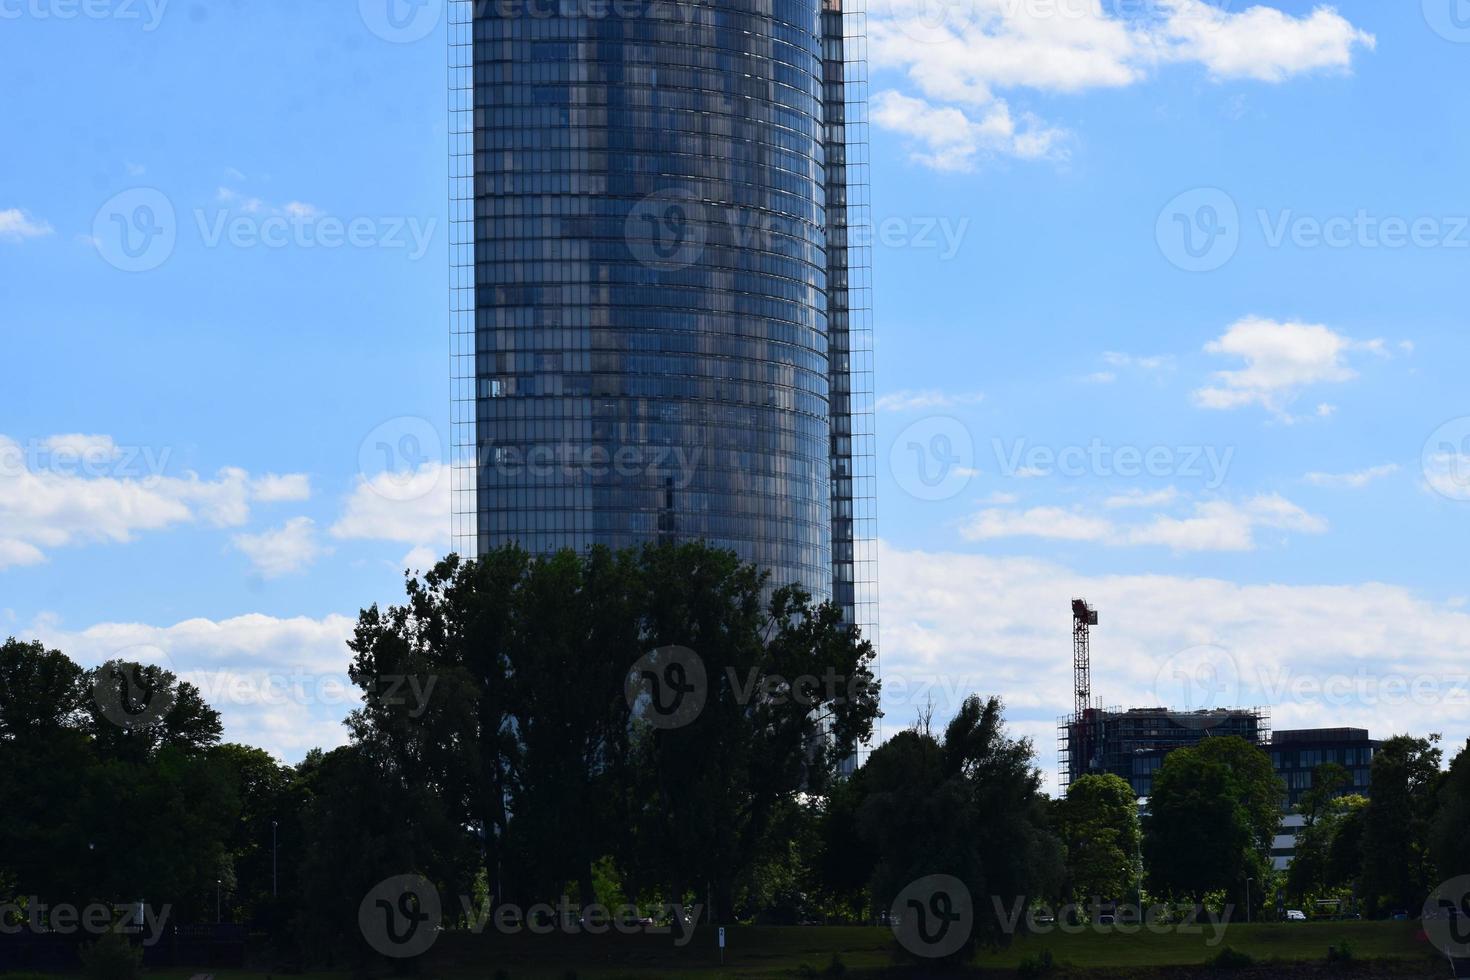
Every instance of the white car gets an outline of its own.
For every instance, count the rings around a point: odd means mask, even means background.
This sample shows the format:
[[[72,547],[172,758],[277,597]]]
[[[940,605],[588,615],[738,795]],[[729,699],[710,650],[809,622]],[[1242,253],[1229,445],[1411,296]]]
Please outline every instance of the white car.
[[[1300,910],[1293,909],[1286,912],[1286,921],[1307,921],[1307,917],[1304,912]]]

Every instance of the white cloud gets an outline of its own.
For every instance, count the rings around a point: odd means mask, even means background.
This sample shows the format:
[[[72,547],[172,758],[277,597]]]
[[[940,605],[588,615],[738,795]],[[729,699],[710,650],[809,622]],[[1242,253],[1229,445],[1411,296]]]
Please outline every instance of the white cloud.
[[[1103,541],[1114,535],[1115,531],[1110,522],[1058,507],[1042,506],[1021,511],[992,508],[981,511],[961,527],[961,534],[968,540],[985,540],[1007,537],[1025,537],[1077,541]]]
[[[898,550],[882,543],[879,552],[884,585],[881,636],[885,734],[907,727],[927,699],[934,698],[935,719],[947,720],[968,692],[1005,696],[1011,725],[1034,738],[1044,771],[1055,774],[1056,719],[1072,709],[1070,597],[1083,596],[1100,610],[1101,622],[1092,632],[1093,691],[1106,705],[1195,707],[1176,698],[1169,660],[1177,652],[1207,644],[1219,646],[1226,690],[1217,705],[1270,705],[1275,728],[1352,726],[1368,728],[1379,738],[1402,732],[1442,732],[1451,746],[1470,736],[1470,689],[1466,685],[1470,648],[1470,614],[1396,586],[1376,583],[1342,586],[1251,584],[1167,575],[1088,575],[1039,559]],[[1424,698],[1398,689],[1399,680],[1424,678]],[[1351,692],[1314,688],[1332,678]]]
[[[252,491],[256,499],[262,502],[296,502],[308,500],[311,496],[310,479],[307,474],[266,474],[252,481]]]
[[[1181,518],[1158,514],[1149,524],[1124,530],[1120,542],[1133,545],[1162,545],[1177,551],[1247,551],[1256,549],[1255,531],[1259,528],[1281,529],[1304,533],[1322,533],[1328,528],[1325,520],[1309,513],[1276,494],[1257,496],[1241,504],[1224,501],[1208,501],[1195,504],[1193,515]]]
[[[46,221],[35,218],[22,209],[13,208],[0,211],[0,241],[20,242],[27,239],[47,236],[53,233],[52,227]]]
[[[1168,0],[1175,7],[1164,31],[1170,44],[1166,54],[1171,60],[1196,61],[1206,66],[1216,79],[1245,78],[1277,84],[1297,74],[1325,69],[1348,70],[1351,66],[1354,50],[1359,47],[1373,50],[1376,46],[1375,36],[1356,28],[1332,8],[1323,4],[1304,17],[1294,17],[1276,8],[1256,5],[1234,14],[1201,0]]]
[[[124,451],[107,435],[57,435],[25,445],[0,434],[0,568],[43,562],[49,549],[98,542],[123,543],[133,541],[139,532],[160,530],[182,524],[205,523],[218,527],[238,527],[248,520],[252,500],[260,499],[248,472],[232,466],[221,469],[212,480],[187,471],[180,476],[165,476],[168,453],[134,448]]]
[[[1209,409],[1230,409],[1257,404],[1284,418],[1289,418],[1287,408],[1302,388],[1312,385],[1347,382],[1358,375],[1345,359],[1349,352],[1362,350],[1384,354],[1383,340],[1355,341],[1323,325],[1291,321],[1283,322],[1252,316],[1237,321],[1220,337],[1204,346],[1207,353],[1244,359],[1244,368],[1215,372],[1213,384],[1194,391],[1195,403]]]
[[[1116,547],[1161,546],[1179,552],[1222,551],[1248,551],[1257,548],[1256,532],[1264,528],[1306,533],[1324,533],[1328,523],[1276,494],[1265,494],[1240,502],[1213,500],[1196,502],[1188,515],[1156,514],[1143,523],[1121,523],[1107,517],[1088,514],[1080,508],[1037,507],[1022,511],[996,508],[984,509],[959,528],[963,538],[974,541],[1018,537],[1090,542]],[[1175,499],[1172,491],[1160,491],[1148,496],[1141,492],[1108,498],[1105,504],[1112,509],[1159,506]]]
[[[360,478],[347,502],[342,516],[329,530],[338,539],[364,539],[393,541],[419,546],[447,545],[450,537],[450,467],[439,462],[427,462],[410,474],[383,472],[370,479]]]
[[[1135,487],[1122,494],[1111,496],[1104,501],[1104,505],[1110,509],[1127,508],[1143,508],[1165,506],[1174,502],[1178,496],[1178,490],[1172,486],[1153,491],[1145,491]]]
[[[1400,467],[1396,464],[1391,463],[1364,469],[1359,471],[1337,474],[1321,472],[1309,472],[1304,478],[1307,482],[1317,486],[1344,488],[1361,488],[1372,482],[1397,472]]]
[[[425,546],[419,546],[410,550],[403,558],[400,563],[404,568],[414,571],[425,571],[431,569],[442,556],[435,549]]]
[[[1375,37],[1354,27],[1331,7],[1321,6],[1300,18],[1261,4],[1235,13],[1198,0],[1156,0],[1156,17],[1111,16],[1099,0],[1020,2],[1013,0],[966,0],[935,5],[925,0],[882,0],[868,13],[872,58],[877,69],[902,72],[920,99],[882,92],[875,101],[875,122],[918,139],[924,148],[913,153],[915,160],[938,169],[970,170],[979,151],[1025,157],[1056,156],[1063,133],[1033,119],[1020,134],[1007,129],[1011,110],[999,92],[1020,89],[1059,93],[1126,87],[1146,80],[1159,65],[1201,64],[1215,80],[1242,79],[1276,83],[1309,71],[1350,69],[1355,51],[1374,48]],[[958,107],[982,111],[982,123]]]
[[[955,407],[976,404],[983,400],[984,394],[977,392],[949,393],[936,389],[902,390],[886,394],[877,398],[876,407],[878,411],[899,412]]]
[[[100,623],[79,631],[66,631],[54,617],[40,617],[23,636],[41,639],[86,668],[115,657],[160,664],[201,689],[206,700],[222,714],[226,739],[259,746],[286,760],[298,762],[311,747],[334,748],[348,740],[340,721],[361,702],[346,674],[352,655],[346,646],[355,621],[345,616],[279,618],[260,614],[249,614],[221,620],[191,619],[167,627],[136,623]]]
[[[109,435],[66,434],[47,437],[42,443],[49,453],[89,459],[107,460],[116,459],[120,452],[113,439]]]
[[[976,119],[965,110],[954,106],[941,106],[891,90],[884,90],[874,97],[872,107],[873,122],[914,138],[910,156],[917,162],[942,171],[971,171],[980,157],[999,154],[1031,159],[1060,156],[1065,135],[1061,130],[1046,127],[1033,117],[1025,115],[1018,127],[1004,101],[991,102]]]
[[[297,517],[290,520],[280,527],[255,534],[240,534],[233,537],[233,544],[249,558],[254,568],[267,579],[302,571],[327,552],[318,539],[315,522],[305,517]]]
[[[1117,376],[1114,372],[1106,371],[1100,371],[1088,375],[1086,379],[1090,382],[1100,384],[1110,384],[1116,381]]]

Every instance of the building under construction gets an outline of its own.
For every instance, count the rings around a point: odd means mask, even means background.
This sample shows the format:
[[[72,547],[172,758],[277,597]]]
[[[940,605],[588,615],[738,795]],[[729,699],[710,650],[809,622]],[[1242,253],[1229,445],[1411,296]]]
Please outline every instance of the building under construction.
[[[1113,773],[1128,782],[1140,798],[1151,794],[1153,774],[1171,750],[1195,745],[1209,737],[1238,736],[1253,744],[1264,745],[1270,741],[1269,715],[1263,708],[1241,709],[1174,710],[1164,707],[1104,709],[1093,699],[1090,674],[1090,627],[1098,624],[1098,612],[1081,599],[1072,600],[1074,653],[1074,712],[1059,722],[1059,782],[1063,792],[1077,777],[1091,773]]]

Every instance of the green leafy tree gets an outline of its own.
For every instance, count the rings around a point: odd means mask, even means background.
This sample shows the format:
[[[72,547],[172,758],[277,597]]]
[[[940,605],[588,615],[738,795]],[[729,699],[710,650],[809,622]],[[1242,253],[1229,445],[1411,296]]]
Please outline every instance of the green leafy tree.
[[[1046,805],[1030,740],[1011,738],[1005,729],[1001,699],[970,697],[947,727],[941,742],[931,734],[927,716],[915,728],[896,735],[873,752],[854,780],[864,796],[859,812],[860,834],[874,856],[871,886],[873,907],[886,910],[909,883],[931,874],[951,875],[966,883],[976,910],[974,933],[961,958],[976,944],[1001,944],[1009,940],[991,906],[1024,909],[1033,898],[1054,893],[1063,875],[1062,846],[1048,828]]]
[[[466,563],[451,555],[421,580],[410,578],[404,605],[363,610],[352,641],[352,676],[364,693],[364,706],[349,719],[354,741],[414,807],[430,853],[453,854],[455,828],[476,828],[489,889],[498,900],[512,895],[524,903],[557,899],[567,881],[579,882],[583,901],[591,901],[601,860],[612,855],[630,896],[657,882],[670,899],[712,896],[714,916],[729,917],[770,847],[775,816],[801,792],[818,793],[841,761],[869,734],[878,709],[870,645],[841,620],[840,611],[792,587],[770,589],[764,575],[729,552],[690,542],[616,553],[601,549],[534,560],[512,547]],[[695,650],[707,679],[701,712],[678,730],[652,729],[634,716],[624,692],[630,668],[650,651],[671,645]],[[838,686],[790,687],[798,678],[840,677]],[[404,677],[415,680],[421,694],[404,698]]]
[[[1362,893],[1360,885],[1363,873],[1363,845],[1366,823],[1368,800],[1359,794],[1341,798],[1341,813],[1333,822],[1331,838],[1327,845],[1323,882],[1328,888],[1344,889],[1351,888],[1358,896]]]
[[[1470,739],[1451,762],[1440,790],[1439,808],[1431,830],[1431,855],[1440,877],[1446,879],[1470,873]]]
[[[1370,780],[1370,798],[1365,813],[1362,844],[1363,854],[1362,888],[1370,915],[1418,908],[1438,880],[1430,850],[1430,832],[1434,824],[1437,797],[1442,778],[1439,734],[1426,737],[1396,736],[1384,741],[1373,757]]]
[[[1196,746],[1171,751],[1154,777],[1148,817],[1144,823],[1143,850],[1150,892],[1200,903],[1211,892],[1223,891],[1230,902],[1243,907],[1248,878],[1258,882],[1252,897],[1259,897],[1270,874],[1269,848],[1281,821],[1281,805],[1285,797],[1285,784],[1273,771],[1268,754],[1236,736],[1205,739]]]
[[[21,643],[11,638],[0,647],[0,798],[10,805],[0,806],[0,893],[42,896],[54,902],[80,903],[90,900],[95,846],[89,816],[101,806],[95,801],[97,761],[81,724],[85,694],[84,671],[60,652],[36,643]]]
[[[1085,774],[1070,784],[1066,796],[1052,803],[1056,829],[1066,850],[1067,879],[1064,888],[1067,898],[1074,900],[1094,897],[1117,900],[1125,897],[1137,884],[1141,871],[1141,831],[1136,797],[1129,783],[1115,774]]]
[[[1303,819],[1303,826],[1296,836],[1295,855],[1287,871],[1285,887],[1288,895],[1300,902],[1307,902],[1327,896],[1357,877],[1355,868],[1345,880],[1333,873],[1331,857],[1335,840],[1341,831],[1346,815],[1362,801],[1362,797],[1341,795],[1351,784],[1351,776],[1347,769],[1335,763],[1324,763],[1314,770],[1312,788],[1302,795],[1297,808]]]

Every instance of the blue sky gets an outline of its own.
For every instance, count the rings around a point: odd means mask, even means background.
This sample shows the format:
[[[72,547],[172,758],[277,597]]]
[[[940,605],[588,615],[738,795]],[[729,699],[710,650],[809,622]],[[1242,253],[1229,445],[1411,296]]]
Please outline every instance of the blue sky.
[[[871,83],[883,650],[889,730],[904,725],[928,696],[942,716],[966,687],[1003,694],[1050,768],[1054,718],[1069,708],[1067,599],[1083,591],[1101,607],[1095,687],[1106,702],[1272,703],[1276,727],[1337,723],[1465,737],[1470,626],[1463,566],[1470,509],[1465,282],[1470,234],[1463,162],[1470,154],[1470,20],[1449,1],[1207,6],[1195,0],[1083,3],[1078,0],[872,0]],[[47,638],[87,663],[132,649],[214,682],[231,734],[297,758],[309,745],[337,742],[346,699],[320,691],[258,703],[220,678],[327,677],[346,665],[341,642],[358,607],[401,594],[400,568],[448,546],[437,465],[447,439],[445,24],[432,0],[405,30],[388,30],[380,0],[335,4],[0,0],[0,102],[9,138],[0,161],[0,321],[7,367],[0,418],[0,631]],[[391,483],[376,446],[408,448],[420,482]],[[1169,690],[1181,661],[1188,677],[1227,677],[1223,689]],[[114,216],[135,223],[128,254]],[[1385,694],[1395,680],[1419,693]]]

